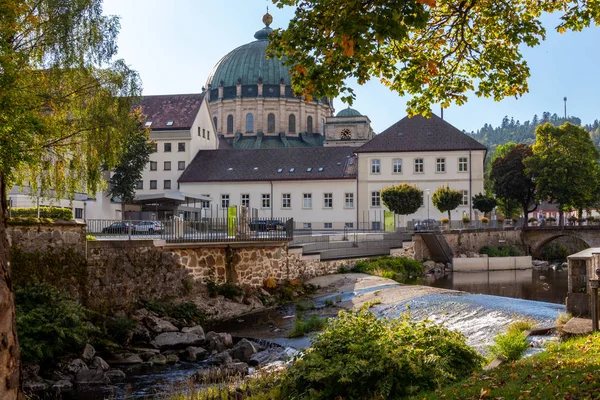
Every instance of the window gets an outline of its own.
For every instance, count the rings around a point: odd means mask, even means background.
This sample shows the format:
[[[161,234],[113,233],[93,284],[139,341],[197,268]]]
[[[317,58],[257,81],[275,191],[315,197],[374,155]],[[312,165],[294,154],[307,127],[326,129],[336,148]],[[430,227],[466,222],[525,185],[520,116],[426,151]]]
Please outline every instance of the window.
[[[75,218],[78,219],[82,219],[83,217],[83,208],[75,208]]]
[[[169,126],[173,126],[174,121],[170,120],[172,121],[167,121],[166,125]]]
[[[221,197],[221,206],[222,208],[226,208],[229,207],[229,195],[227,194],[222,194]]]
[[[437,158],[436,161],[436,172],[446,172],[445,162],[445,158]]]
[[[423,173],[424,171],[424,161],[422,158],[418,158],[414,160],[414,172],[417,173]]]
[[[171,180],[164,180],[164,189],[171,189]]]
[[[178,152],[185,152],[186,146],[185,142],[179,142],[178,145]]]
[[[312,134],[313,132],[313,121],[312,116],[308,116],[307,119],[307,133]]]
[[[143,180],[138,180],[136,183],[136,187],[134,187],[138,190],[143,190]]]
[[[253,115],[252,113],[248,113],[246,116],[246,132],[250,133],[255,131],[254,130],[253,119]]]
[[[296,131],[296,125],[295,116],[294,114],[290,114],[289,117],[289,124],[288,129],[289,133],[295,133]]]
[[[171,152],[171,143],[164,143],[164,152]]]
[[[461,172],[467,172],[468,170],[468,161],[467,157],[459,157],[458,162],[458,171]]]
[[[325,133],[325,120],[323,119],[321,119],[321,134],[324,135]]]
[[[205,209],[209,209],[210,207],[210,201],[206,200],[202,200],[201,205],[202,208]],[[204,194],[200,196],[209,197],[209,195],[208,194]]]
[[[327,229],[331,229],[332,227],[332,223],[328,222],[325,222],[324,224],[324,228]]]
[[[205,138],[206,136],[206,131],[203,127],[202,132],[202,137]]]
[[[152,150],[154,153],[158,152],[158,145],[155,141],[153,144],[152,142]]]
[[[185,161],[178,161],[178,170],[185,170]]]
[[[289,193],[285,193],[283,194],[282,195],[282,208],[289,209],[291,208],[291,194]]]
[[[157,180],[150,180],[150,189],[152,190],[156,190],[157,188]]]
[[[242,194],[241,197],[241,205],[247,207],[251,206],[250,205],[250,194]]]
[[[354,193],[345,193],[345,208],[354,208]]]
[[[270,194],[262,194],[262,208],[270,208],[271,206],[271,198]]]
[[[157,162],[153,161],[151,161],[150,164],[150,171],[157,171]]]
[[[333,197],[332,193],[324,193],[324,208],[333,208]]]
[[[381,230],[381,222],[379,221],[373,221],[372,224],[372,230],[376,230],[377,231]]]
[[[469,204],[469,192],[465,190],[463,190],[461,191],[462,195],[462,201],[461,205],[466,206],[470,205]]]
[[[200,127],[196,128],[198,129],[198,135],[200,138],[201,134],[201,128]]]
[[[169,161],[165,161],[164,164],[164,171],[170,171],[171,169],[171,162]]]
[[[217,124],[217,117],[215,117],[217,116],[213,117],[213,122],[215,129],[218,129]]]
[[[402,160],[400,159],[393,159],[393,173],[402,173]]]
[[[371,192],[371,207],[380,207],[381,205],[381,199],[380,192],[378,191],[375,191]]]
[[[233,123],[234,125],[233,115],[228,115],[227,120],[227,133],[233,133]]]
[[[207,137],[206,135],[207,140],[210,140],[210,131],[207,130],[206,133]]]
[[[353,222],[347,222],[344,224],[344,228],[349,228],[353,229],[354,227],[354,226]]]
[[[372,159],[371,162],[371,174],[379,174],[380,172],[380,160],[378,159]]]
[[[267,119],[267,132],[270,133],[274,133],[275,131],[275,116],[273,113],[269,113]]]
[[[312,208],[312,194],[310,193],[304,193],[303,196],[303,208]]]
[[[312,228],[312,224],[310,223],[303,223],[303,229],[310,229]]]

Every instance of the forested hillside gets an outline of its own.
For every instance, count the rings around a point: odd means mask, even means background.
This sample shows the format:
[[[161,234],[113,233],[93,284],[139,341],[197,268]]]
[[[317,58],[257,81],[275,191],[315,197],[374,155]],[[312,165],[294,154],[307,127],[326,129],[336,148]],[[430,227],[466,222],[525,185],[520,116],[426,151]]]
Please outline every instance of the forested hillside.
[[[470,135],[483,144],[487,146],[490,152],[494,152],[495,148],[500,145],[510,142],[532,144],[535,142],[535,128],[539,125],[549,122],[556,126],[561,125],[567,121],[573,124],[581,125],[581,120],[577,117],[571,116],[566,119],[559,116],[555,113],[544,112],[541,118],[536,114],[530,122],[529,120],[522,122],[505,116],[500,126],[494,127],[487,123],[475,133]],[[583,125],[590,133],[592,140],[597,147],[600,148],[600,122],[596,120],[591,124]]]

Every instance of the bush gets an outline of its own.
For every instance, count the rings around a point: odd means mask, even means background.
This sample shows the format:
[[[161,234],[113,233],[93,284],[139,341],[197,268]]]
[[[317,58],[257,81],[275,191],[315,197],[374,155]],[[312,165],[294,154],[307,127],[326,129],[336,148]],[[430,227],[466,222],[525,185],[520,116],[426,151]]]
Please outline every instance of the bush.
[[[497,217],[497,221],[500,223],[504,223],[505,222],[505,218],[500,216],[501,217]]]
[[[327,322],[327,319],[321,318],[317,315],[313,315],[306,319],[298,317],[295,322],[293,330],[288,334],[288,337],[293,338],[299,337],[303,336],[308,333],[322,330],[325,326]]]
[[[232,283],[228,282],[219,285],[214,282],[208,282],[207,285],[208,292],[210,297],[216,297],[217,295],[221,295],[229,299],[233,299],[244,294],[243,289],[236,285]]]
[[[530,217],[528,220],[529,223],[533,223],[538,222],[538,219],[534,217]]]
[[[423,266],[421,262],[403,257],[396,257],[384,256],[363,260],[357,261],[353,267],[352,272],[366,273],[393,279],[401,283],[406,283],[423,276]]]
[[[197,305],[191,302],[187,302],[176,304],[172,301],[163,299],[164,300],[147,300],[143,302],[144,307],[155,313],[160,317],[164,317],[166,316],[179,319],[184,319],[187,321],[192,321],[201,325],[206,322],[206,316],[197,306]]]
[[[480,254],[485,254],[489,257],[501,257],[518,256],[522,255],[521,251],[518,248],[510,246],[502,246],[498,247],[492,246],[486,246],[488,245],[482,247],[479,251]]]
[[[127,338],[127,332],[134,329],[138,323],[136,321],[127,317],[118,317],[109,319],[106,324],[106,328],[108,339],[115,343],[122,345],[126,344]]]
[[[72,209],[68,208],[56,207],[39,207],[39,217],[42,218],[56,219],[68,221],[72,221],[73,217]],[[10,213],[11,217],[38,218],[38,208],[11,208]]]
[[[533,319],[532,319],[526,318],[528,319],[519,320],[511,323],[507,328],[507,333],[519,333],[527,331],[530,331],[536,328],[537,324]]]
[[[470,223],[471,219],[470,221],[470,217],[465,215],[465,216],[462,217],[462,221],[465,225],[466,224]]]
[[[443,225],[444,223],[444,225],[449,223],[450,220],[449,219],[444,217],[445,218],[441,218],[441,220],[440,220]]]
[[[563,245],[558,243],[551,243],[544,248],[541,255],[542,259],[550,262],[557,261],[565,261],[570,253],[569,249]]]
[[[552,223],[556,222],[556,218],[552,217],[548,217],[547,219],[546,217],[546,221]]]
[[[12,217],[8,219],[8,225],[18,226],[37,225],[44,225],[53,224],[55,220],[48,218],[26,217]]]
[[[497,335],[494,340],[494,344],[488,347],[491,357],[501,357],[508,361],[515,361],[522,357],[525,352],[529,347],[529,344],[523,331],[513,330],[506,333]]]
[[[447,382],[467,376],[477,368],[482,360],[475,350],[465,344],[464,335],[443,327],[425,322],[414,322],[407,316],[391,320],[381,319],[365,310],[340,312],[338,318],[330,320],[324,331],[314,340],[311,348],[291,365],[282,382],[282,398],[307,399],[387,399],[403,397],[425,389],[434,389]]]
[[[486,217],[483,217],[480,219],[483,224],[487,224],[489,221],[490,220]]]
[[[17,328],[22,359],[27,362],[43,364],[55,361],[60,356],[67,352],[79,352],[92,336],[100,332],[88,322],[88,310],[59,290],[48,284],[39,284],[24,288],[18,288],[15,293]]]

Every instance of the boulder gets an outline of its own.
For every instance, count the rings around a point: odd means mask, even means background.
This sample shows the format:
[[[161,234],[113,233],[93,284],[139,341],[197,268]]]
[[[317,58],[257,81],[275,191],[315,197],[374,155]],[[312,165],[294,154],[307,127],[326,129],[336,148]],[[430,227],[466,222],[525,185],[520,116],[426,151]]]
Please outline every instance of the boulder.
[[[153,341],[150,344],[155,347],[160,349],[171,348],[185,347],[190,346],[199,345],[203,344],[205,340],[204,336],[200,336],[194,333],[172,332],[165,332],[167,333],[162,333],[155,337]]]
[[[105,376],[106,376],[112,381],[116,381],[121,379],[125,379],[126,375],[122,370],[118,369],[112,369],[105,372]]]
[[[118,353],[114,354],[111,354],[109,358],[106,361],[110,364],[119,364],[123,365],[132,364],[141,364],[143,361],[138,354],[130,353]]]
[[[37,380],[27,381],[24,382],[23,387],[24,391],[27,392],[37,392],[44,391],[48,388],[48,384],[44,381],[40,379]]]
[[[205,338],[205,334],[203,328],[199,325],[195,325],[197,326],[189,327],[183,327],[181,330],[181,332],[186,333],[193,333]]]
[[[85,362],[82,360],[78,358],[76,358],[69,362],[69,363],[66,367],[66,371],[75,374],[82,370],[87,370],[89,369]]]
[[[200,347],[188,346],[182,354],[186,360],[191,362],[195,361],[199,361],[205,358],[208,352],[203,348]]]
[[[40,372],[40,366],[36,364],[30,364],[26,363],[28,364],[23,364],[22,369],[22,375],[24,380],[27,381],[31,381],[35,380],[38,376]]]
[[[208,365],[217,365],[215,366],[231,364],[233,361],[231,355],[226,351],[219,353],[210,356],[206,361]]]
[[[180,330],[170,322],[151,315],[143,319],[144,323],[149,330],[154,333],[159,334],[167,332],[177,332]]]
[[[243,362],[248,362],[253,354],[258,353],[257,345],[247,339],[243,339],[239,342],[229,351],[233,359],[236,359]]]
[[[88,362],[92,360],[94,357],[96,353],[94,347],[89,344],[86,344],[82,352],[81,357],[84,360]]]
[[[150,362],[154,365],[165,365],[167,362],[167,360],[165,356],[161,354],[156,354],[147,361]]]
[[[171,317],[162,317],[163,320],[169,322],[180,330],[184,327],[186,326],[186,322],[183,320],[176,319]]]
[[[72,381],[74,380],[74,376],[73,374],[65,373],[61,371],[57,370],[52,370],[48,372],[47,371],[46,377],[53,381],[59,381],[63,380]]]
[[[423,263],[424,270],[427,271],[435,267],[435,262],[433,261],[427,261]]]
[[[110,379],[106,376],[104,371],[99,369],[93,369],[91,370],[81,370],[75,375],[75,380],[78,385],[101,385],[110,384]]]
[[[73,389],[73,385],[71,381],[67,380],[59,380],[52,385],[52,389],[59,392],[63,392],[68,391]]]
[[[131,318],[138,321],[142,321],[145,318],[149,316],[149,312],[147,309],[143,308],[137,310],[132,313]]]
[[[227,333],[217,333],[211,331],[206,334],[206,339],[207,345],[205,346],[210,352],[214,351],[221,352],[233,346],[233,341],[231,335]]]
[[[169,354],[167,355],[166,356],[166,363],[169,364],[174,364],[179,362],[180,360],[178,356],[174,354]]]
[[[106,371],[110,369],[109,365],[101,358],[97,356],[92,359],[92,360],[89,366],[90,369],[97,369],[101,370]]]
[[[151,335],[149,331],[145,326],[138,324],[132,331],[131,342],[135,344],[136,343],[149,343],[152,339]]]

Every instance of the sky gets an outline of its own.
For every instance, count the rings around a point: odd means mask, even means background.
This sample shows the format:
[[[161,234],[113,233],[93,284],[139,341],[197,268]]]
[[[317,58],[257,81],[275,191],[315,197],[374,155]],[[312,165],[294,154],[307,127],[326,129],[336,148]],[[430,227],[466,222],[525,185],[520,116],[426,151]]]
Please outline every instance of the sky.
[[[273,17],[272,28],[285,27],[293,14],[293,8],[278,9],[268,0],[104,0],[104,14],[120,16],[121,29],[118,41],[120,58],[139,73],[143,81],[143,95],[190,93],[199,93],[215,64],[232,49],[255,40],[252,35],[264,26],[261,20],[267,6]],[[453,105],[444,111],[444,118],[460,130],[475,131],[487,123],[498,126],[505,115],[521,121],[530,120],[536,113],[539,117],[545,110],[563,116],[563,98],[567,97],[567,114],[579,117],[584,124],[600,118],[600,50],[600,27],[594,27],[578,32],[559,34],[553,29],[559,21],[554,15],[543,19],[547,32],[546,41],[534,48],[524,48],[523,53],[530,67],[529,93],[517,99],[510,97],[499,102],[470,95],[467,103],[462,106]],[[374,79],[362,86],[353,85],[357,97],[352,107],[370,118],[374,132],[379,133],[406,115],[406,98],[402,98]],[[333,103],[336,112],[348,106],[337,99]],[[439,106],[432,106],[432,111],[439,114]]]

